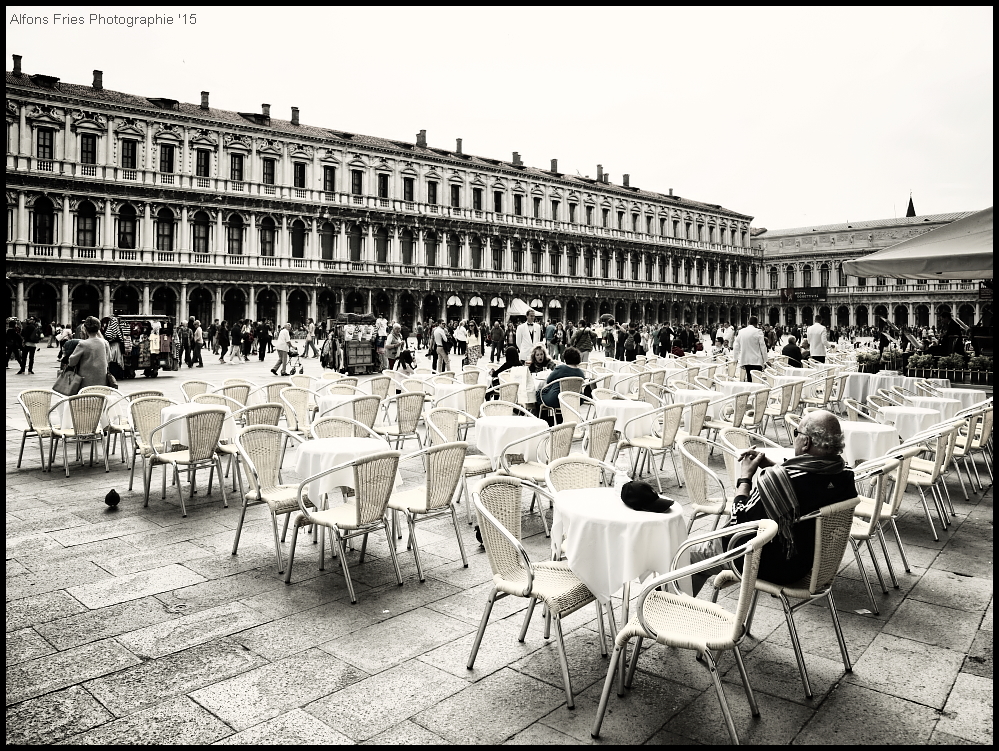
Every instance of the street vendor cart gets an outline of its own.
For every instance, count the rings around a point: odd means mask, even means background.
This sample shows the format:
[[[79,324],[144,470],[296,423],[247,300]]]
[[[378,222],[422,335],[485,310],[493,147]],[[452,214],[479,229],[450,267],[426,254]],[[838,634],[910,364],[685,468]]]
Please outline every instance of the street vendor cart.
[[[328,319],[326,323],[327,338],[323,345],[320,357],[324,368],[336,370],[351,375],[370,374],[376,372],[377,364],[374,349],[375,324],[376,320],[372,314],[360,314],[347,313],[338,315],[336,319]]]
[[[173,371],[179,370],[180,356],[179,345],[174,336],[174,320],[172,316],[156,315],[120,315],[116,316],[126,339],[124,373],[124,378],[134,378],[140,373],[146,377],[157,377],[160,370]]]

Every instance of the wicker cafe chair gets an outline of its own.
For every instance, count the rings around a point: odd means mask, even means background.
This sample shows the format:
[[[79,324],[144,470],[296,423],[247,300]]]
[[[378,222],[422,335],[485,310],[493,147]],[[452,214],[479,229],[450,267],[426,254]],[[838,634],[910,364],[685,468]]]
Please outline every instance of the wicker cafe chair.
[[[132,440],[132,452],[129,485],[129,491],[133,488],[136,457],[141,458],[143,471],[142,477],[145,478],[148,460],[152,455],[152,432],[162,421],[162,410],[167,407],[176,405],[174,401],[161,397],[147,397],[131,401],[130,408],[133,429]],[[163,448],[161,443],[159,448]]]
[[[285,405],[285,415],[288,422],[288,429],[292,432],[303,436],[308,433],[312,419],[312,412],[309,408],[309,404],[318,402],[318,393],[295,386],[282,389],[280,394],[281,400]]]
[[[354,419],[338,416],[326,416],[315,421],[310,428],[310,436],[315,439],[350,437],[367,438],[372,437],[381,440],[385,440],[383,436],[379,435],[366,425]]]
[[[544,484],[552,494],[566,490],[606,487],[612,487],[618,482],[627,482],[628,478],[614,464],[579,455],[571,455],[549,463]]]
[[[465,366],[465,368],[461,374],[461,380],[466,385],[474,385],[479,383],[480,373],[478,369],[468,370],[467,368],[475,366]]]
[[[751,395],[750,391],[741,391],[725,397],[720,398],[710,403],[709,407],[714,407],[717,417],[713,419],[706,419],[703,426],[708,432],[707,436],[710,441],[713,430],[716,438],[721,430],[731,427],[740,428],[747,411]]]
[[[26,441],[29,437],[38,439],[42,471],[47,469],[43,439],[51,438],[52,430],[49,414],[53,398],[58,396],[55,392],[49,389],[29,389],[20,392],[17,398],[25,416],[26,424],[22,429],[22,438],[20,450],[16,467],[20,469]]]
[[[784,449],[780,444],[762,435],[750,431],[744,428],[733,428],[729,427],[720,431],[717,442],[712,445],[712,450],[716,447],[721,448],[733,489],[739,476],[740,468],[738,459],[741,454],[759,444],[765,447]]]
[[[424,405],[424,393],[411,392],[407,391],[386,399],[385,404],[389,405],[393,403],[397,406],[398,421],[394,424],[373,426],[374,431],[389,441],[394,440],[396,449],[400,449],[407,439],[415,438],[419,446],[423,448],[423,441],[416,428],[422,416]]]
[[[207,393],[194,396],[190,401],[192,403],[209,406],[220,406],[228,408],[231,412],[235,412],[243,408],[245,405],[230,397],[220,393]]]
[[[585,414],[587,417],[592,411],[592,401],[581,394],[576,392],[560,392],[558,396],[560,409],[563,413],[567,412],[570,420],[577,424],[577,428],[574,435],[574,441],[582,441],[584,437],[584,430],[582,425],[586,420]]]
[[[122,463],[126,463],[125,448],[125,437],[131,438],[132,428],[126,416],[123,421],[120,415],[116,418],[112,418],[111,410],[120,404],[128,405],[128,398],[118,390],[107,386],[90,386],[82,389],[79,393],[96,393],[104,395],[106,399],[104,410],[104,418],[105,424],[103,428],[106,440],[105,452],[114,453],[120,435],[120,450]]]
[[[371,395],[362,395],[353,397],[341,403],[330,408],[325,412],[321,413],[319,417],[329,416],[335,410],[340,410],[346,407],[350,407],[352,418],[372,428],[377,417],[378,411],[382,403],[379,397]]]
[[[969,466],[969,459],[972,455],[970,450],[972,442],[978,434],[979,428],[984,422],[986,415],[986,410],[969,410],[966,414],[958,416],[963,418],[965,422],[960,428],[955,440],[955,444],[952,459],[953,464],[961,481],[963,490],[964,484],[961,474],[961,464],[959,460],[963,461],[964,467],[972,492],[976,492],[975,487],[975,479]],[[983,489],[980,477],[978,477],[979,490]],[[968,499],[967,490],[964,490],[965,498]]]
[[[714,445],[699,437],[688,436],[677,441],[681,456],[691,509],[687,530],[689,534],[695,520],[702,516],[715,516],[712,530],[717,529],[722,516],[730,516],[733,498],[729,494],[721,477],[707,466],[710,448]],[[712,487],[718,487],[716,493],[712,493]]]
[[[532,416],[530,412],[520,405],[512,401],[498,400],[484,402],[479,411],[479,417],[500,416],[511,416],[518,414],[528,416]]]
[[[577,428],[576,432],[583,431],[583,448],[588,457],[601,461],[605,461],[611,447],[619,437],[615,427],[617,418],[611,417],[598,418],[580,423]]]
[[[212,383],[202,380],[189,380],[183,382],[180,386],[185,402],[190,402],[194,396],[205,393],[214,388]],[[132,395],[130,398],[134,399],[136,395]]]
[[[864,421],[877,422],[869,407],[849,397],[842,398],[842,403],[846,411],[848,419],[852,421]],[[876,414],[876,409],[872,411]]]
[[[281,545],[285,538],[290,515],[299,510],[298,499],[298,484],[281,484],[280,475],[283,448],[288,440],[301,442],[302,438],[277,425],[255,425],[243,429],[234,443],[245,468],[250,490],[242,494],[241,510],[231,554],[236,556],[247,508],[254,505],[266,505],[270,514],[279,573],[285,571]],[[279,514],[285,517],[284,527],[279,538],[277,518]],[[314,507],[306,495],[303,500],[310,508]]]
[[[549,638],[550,626],[554,622],[556,643],[568,707],[575,708],[561,624],[563,618],[597,600],[564,562],[552,561],[533,563],[521,543],[521,481],[511,477],[498,477],[485,480],[473,500],[479,516],[482,538],[493,574],[493,583],[468,660],[467,669],[472,670],[495,601],[508,595],[530,599],[518,640],[524,642],[537,600],[545,605],[545,638]],[[603,620],[603,608],[597,603],[598,619]]]
[[[759,712],[739,646],[747,634],[755,597],[754,589],[762,548],[776,536],[778,528],[776,522],[767,519],[739,525],[686,540],[677,552],[669,572],[648,582],[638,598],[634,617],[618,632],[591,734],[594,738],[598,737],[620,660],[624,659],[629,641],[636,638],[626,683],[631,684],[641,652],[642,640],[649,639],[668,647],[696,650],[711,676],[724,720],[732,742],[738,745],[739,739],[716,663],[715,652],[732,649],[752,715],[758,716]],[[719,606],[681,593],[676,586],[677,581],[693,574],[725,564],[733,565],[737,560],[742,560],[742,579],[739,597],[734,614]],[[695,564],[680,568],[676,567],[680,554],[693,545],[715,538],[734,534],[741,538],[751,534],[750,539],[721,554]],[[617,694],[623,695],[625,682],[621,680]],[[668,584],[673,590],[659,591]]]
[[[901,445],[905,447],[916,445],[921,445],[932,452],[932,458],[927,464],[917,463],[918,459],[914,458],[910,464],[910,470],[906,482],[919,490],[925,517],[935,541],[939,540],[926,499],[924,488],[929,489],[941,525],[945,530],[949,526],[941,492],[938,486],[941,480],[943,466],[948,453],[948,442],[952,440],[952,433],[955,437],[960,426],[951,427],[946,424],[942,424],[924,434],[915,436]]]
[[[79,394],[66,397],[61,402],[50,407],[48,421],[51,426],[51,412],[63,408],[63,402],[68,402],[73,427],[63,426],[55,426],[51,427],[49,467],[51,468],[59,441],[63,440],[63,455],[65,475],[69,478],[68,443],[75,443],[79,449],[84,444],[90,443],[90,465],[93,466],[96,445],[100,444],[104,456],[105,472],[109,471],[107,453],[104,449],[104,433],[99,425],[105,408],[106,398],[103,394]]]
[[[762,592],[778,598],[784,611],[806,696],[811,699],[812,693],[793,615],[795,611],[812,602],[825,598],[829,608],[845,669],[849,673],[852,668],[835,605],[832,587],[849,540],[854,510],[860,500],[855,498],[826,506],[799,519],[796,525],[814,522],[815,550],[811,572],[796,583],[780,585],[757,578],[746,629],[749,633],[758,595]],[[713,600],[717,598],[718,591],[739,582],[740,575],[735,570],[726,570],[715,576],[713,586]],[[734,528],[730,527],[721,531],[727,534]],[[801,600],[792,606],[791,600]],[[804,526],[799,533],[808,531]]]
[[[385,451],[356,459],[327,469],[302,481],[298,487],[297,496],[300,515],[296,518],[289,559],[286,570],[285,582],[290,584],[299,529],[303,526],[316,525],[329,531],[337,548],[338,555],[352,604],[357,602],[347,563],[345,541],[359,536],[363,537],[359,560],[363,564],[368,534],[384,529],[397,581],[400,587],[403,583],[394,545],[390,536],[387,507],[394,486],[400,455],[399,451]],[[306,493],[307,486],[325,475],[349,468],[353,469],[355,494],[354,503],[318,511],[310,507]],[[320,571],[325,569],[324,546],[320,545]]]
[[[277,426],[284,411],[283,405],[276,403],[263,403],[245,407],[232,413],[236,423],[247,427],[255,425],[266,425]],[[245,492],[243,488],[238,449],[234,442],[220,442],[217,448],[217,452],[228,459],[225,471],[227,476],[232,473],[233,478],[232,491],[239,491],[241,497]]]
[[[395,528],[395,512],[404,512],[409,529],[408,547],[412,548],[420,583],[425,581],[416,535],[416,524],[425,521],[450,516],[457,539],[464,568],[469,567],[463,541],[458,527],[457,516],[454,506],[455,491],[463,475],[463,464],[468,445],[464,442],[450,442],[433,445],[403,457],[403,460],[420,457],[426,467],[426,484],[404,491],[393,494],[388,504],[393,513],[393,528]]]
[[[898,462],[898,467],[888,474],[893,482],[890,496],[885,499],[876,521],[879,526],[877,533],[884,549],[884,538],[883,529],[885,522],[890,523],[904,569],[908,574],[911,570],[896,522],[901,509],[901,505],[908,482],[911,460],[924,449],[920,446],[910,446],[894,450],[887,455]],[[856,518],[866,519],[875,517],[875,500],[861,496],[860,501],[854,512]],[[884,550],[886,558],[889,554]]]
[[[630,419],[625,423],[621,438],[618,444],[618,451],[625,448],[631,451],[637,448],[637,453],[634,457],[630,473],[632,478],[639,478],[647,460],[650,463],[661,494],[663,488],[656,459],[659,454],[665,460],[665,454],[669,453],[678,483],[682,486],[673,451],[679,430],[683,412],[688,405],[680,403],[663,406]],[[651,434],[628,438],[629,426],[640,421],[647,420],[651,415],[654,420]]]
[[[149,396],[164,397],[165,395],[164,391],[153,389],[146,389],[134,392],[126,395],[126,397],[130,402],[140,398],[144,398]]]
[[[145,505],[148,505],[152,473],[157,464],[172,465],[183,517],[187,516],[179,470],[182,465],[188,472],[191,479],[190,492],[192,499],[196,491],[196,477],[198,469],[210,469],[208,490],[211,494],[212,475],[218,470],[223,503],[223,507],[228,507],[220,459],[217,450],[221,433],[227,414],[225,410],[212,406],[206,406],[201,410],[173,418],[155,428],[150,435],[150,446],[152,453],[145,479]],[[187,422],[188,448],[162,452],[162,438],[157,443],[157,438],[167,426],[182,419]],[[164,465],[162,498],[166,497],[166,469]]]
[[[376,396],[381,400],[387,398],[392,384],[392,378],[384,375],[376,375],[367,382],[372,395]]]
[[[851,546],[875,615],[879,614],[879,609],[864,562],[861,557],[859,542],[865,542],[883,593],[889,593],[871,542],[872,536],[879,536],[889,573],[894,587],[899,588],[883,535],[878,535],[881,531],[880,522],[881,513],[887,498],[887,490],[891,473],[899,467],[899,461],[888,456],[863,464],[855,470],[855,480],[860,481],[868,480],[871,488],[871,496],[858,496],[862,502],[868,502],[871,512],[865,517],[854,515],[850,538]]]
[[[438,407],[429,413],[426,420],[428,443],[432,446],[457,441],[461,415],[461,411],[448,408]],[[471,495],[468,480],[473,477],[483,477],[493,471],[492,460],[483,454],[470,455],[466,454],[462,462],[461,490],[458,501],[464,496],[466,503],[466,519],[470,526],[473,522]]]
[[[573,392],[578,393],[582,392],[584,379],[580,377],[565,377],[545,384],[540,390],[542,395],[557,384],[559,387],[559,395],[563,392]],[[554,420],[558,421],[561,417],[561,408],[546,405],[543,400],[539,400],[538,406],[539,412],[539,416],[543,419],[550,414]]]
[[[489,398],[489,395],[493,395],[499,400],[516,404],[519,392],[519,385],[513,381],[508,383],[502,383],[498,386],[490,388],[486,392],[486,398]]]

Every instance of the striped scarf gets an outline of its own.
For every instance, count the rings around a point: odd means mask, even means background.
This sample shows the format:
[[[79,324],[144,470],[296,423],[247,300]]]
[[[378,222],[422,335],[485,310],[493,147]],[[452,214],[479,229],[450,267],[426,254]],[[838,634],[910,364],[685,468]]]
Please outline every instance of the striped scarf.
[[[787,460],[782,464],[767,469],[757,476],[757,490],[768,516],[777,522],[787,559],[791,558],[795,552],[793,525],[800,516],[799,504],[792,484],[789,470],[797,470],[807,473],[823,475],[834,475],[843,471],[845,464],[842,456],[824,457],[815,457],[807,455],[800,455]]]

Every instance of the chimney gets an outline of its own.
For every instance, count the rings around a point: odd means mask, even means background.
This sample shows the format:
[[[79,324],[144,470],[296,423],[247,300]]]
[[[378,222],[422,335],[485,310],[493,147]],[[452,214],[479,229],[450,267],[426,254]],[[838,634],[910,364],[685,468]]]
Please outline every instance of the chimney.
[[[462,155],[462,139],[457,137],[456,142],[456,152],[458,155]]]
[[[300,125],[299,124],[299,107],[291,107],[291,123],[296,126]]]
[[[263,116],[269,119],[270,117],[270,105],[265,103],[261,105],[262,111]]]
[[[673,197],[673,190],[671,187],[669,190],[669,197]]]
[[[557,159],[552,159],[551,162],[551,167],[550,171],[553,173],[557,173],[558,171],[557,163]]]
[[[13,75],[21,76],[21,64],[22,56],[18,54],[12,54],[13,62]]]
[[[516,166],[524,166],[520,156],[519,152],[513,152],[512,164]]]
[[[603,177],[602,182],[605,184],[609,184],[609,173],[604,172],[606,173],[603,173]]]
[[[597,179],[596,177],[597,182],[603,182],[603,170],[602,165],[598,164],[597,167]]]
[[[426,133],[426,129],[418,131],[420,132],[417,135],[417,141],[416,145],[419,147],[426,148],[427,146]]]
[[[103,86],[102,71],[94,69],[93,74],[93,88],[97,90],[102,90]]]
[[[209,91],[201,91],[201,103],[200,107],[204,110],[209,110]]]
[[[625,173],[622,177],[623,181],[623,186],[626,187],[630,187],[630,175]]]

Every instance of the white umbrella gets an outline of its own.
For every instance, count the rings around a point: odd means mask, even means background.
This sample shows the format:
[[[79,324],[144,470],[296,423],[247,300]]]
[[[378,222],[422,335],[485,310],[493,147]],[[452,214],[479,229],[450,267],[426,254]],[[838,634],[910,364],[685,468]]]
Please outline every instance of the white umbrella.
[[[989,208],[857,260],[843,262],[843,269],[847,274],[860,277],[890,277],[910,279],[993,279],[993,206]]]

